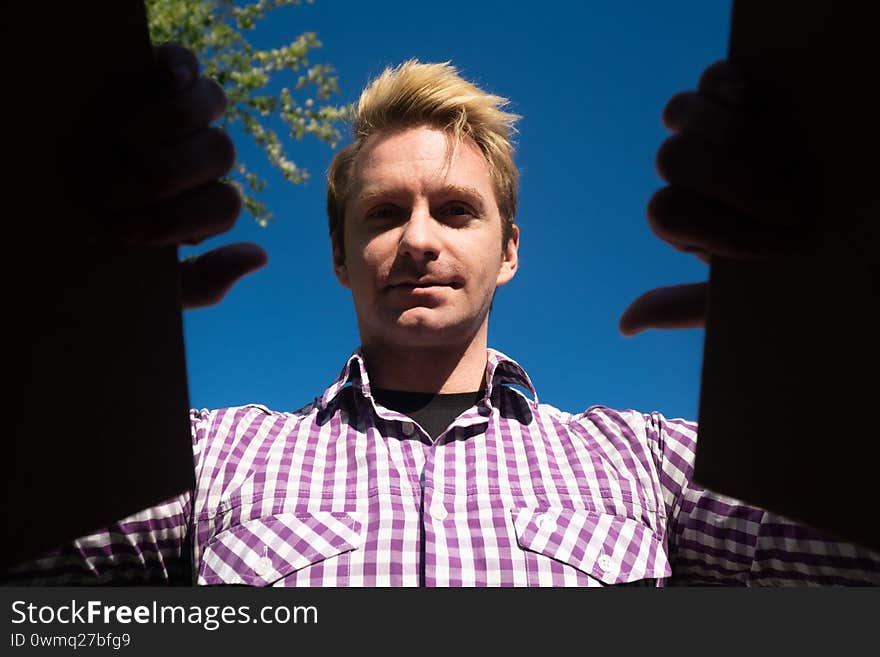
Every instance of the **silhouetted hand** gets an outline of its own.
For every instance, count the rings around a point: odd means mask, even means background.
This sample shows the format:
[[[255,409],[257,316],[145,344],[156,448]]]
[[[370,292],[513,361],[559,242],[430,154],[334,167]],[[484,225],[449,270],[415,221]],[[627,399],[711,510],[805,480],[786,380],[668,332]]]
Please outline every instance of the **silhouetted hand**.
[[[663,123],[673,134],[658,149],[656,162],[659,173],[670,184],[654,193],[648,204],[648,222],[655,234],[679,250],[693,254],[708,264],[712,256],[740,259],[766,258],[782,252],[799,241],[799,233],[790,222],[795,213],[795,202],[792,196],[793,151],[786,135],[761,122],[766,119],[748,110],[745,101],[747,90],[743,76],[729,62],[721,61],[706,69],[701,78],[698,91],[679,93],[670,99],[663,112]],[[687,328],[704,327],[709,283],[692,283],[650,290],[639,297],[622,313],[619,326],[623,335],[631,335],[650,328]]]
[[[222,88],[214,81],[200,75],[197,59],[189,50],[172,43],[153,48],[159,83],[144,107],[138,109],[114,145],[117,156],[106,173],[108,194],[103,195],[110,243],[131,247],[152,247],[174,245],[192,245],[231,229],[241,210],[242,203],[236,188],[220,179],[231,170],[235,159],[234,144],[224,131],[210,125],[225,112],[227,100]],[[267,255],[257,244],[239,243],[218,248],[180,263],[181,303],[185,309],[218,303],[239,278],[265,265]]]

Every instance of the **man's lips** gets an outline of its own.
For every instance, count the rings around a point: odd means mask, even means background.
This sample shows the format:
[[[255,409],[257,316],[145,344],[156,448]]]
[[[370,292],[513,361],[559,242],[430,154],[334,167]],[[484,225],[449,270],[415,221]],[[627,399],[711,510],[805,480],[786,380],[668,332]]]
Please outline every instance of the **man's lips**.
[[[446,288],[459,289],[464,286],[456,281],[439,281],[429,280],[427,281],[403,281],[388,285],[386,289],[393,290],[415,291],[422,290],[428,291]]]

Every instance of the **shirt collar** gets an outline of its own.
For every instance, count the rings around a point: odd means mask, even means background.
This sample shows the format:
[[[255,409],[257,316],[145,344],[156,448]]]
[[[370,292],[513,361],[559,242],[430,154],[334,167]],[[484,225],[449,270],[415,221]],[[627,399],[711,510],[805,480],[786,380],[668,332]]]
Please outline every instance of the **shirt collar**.
[[[538,396],[529,376],[521,365],[511,358],[500,352],[492,349],[488,349],[488,359],[485,377],[486,387],[486,400],[491,399],[494,386],[505,384],[518,385],[526,389],[532,396],[530,403],[537,409],[539,403]]]
[[[371,398],[369,377],[367,373],[362,350],[358,346],[349,358],[336,379],[324,392],[321,398],[320,407],[325,408],[335,400],[343,389],[350,383],[354,389],[367,398]]]
[[[503,384],[518,385],[526,389],[533,398],[529,403],[537,408],[539,402],[537,394],[527,373],[516,361],[502,353],[493,349],[487,349],[487,365],[485,375],[485,392],[484,401],[490,404],[494,387]],[[350,356],[335,381],[325,390],[321,398],[320,407],[324,409],[335,400],[343,389],[349,384],[364,397],[371,399],[370,382],[362,350],[359,346]]]

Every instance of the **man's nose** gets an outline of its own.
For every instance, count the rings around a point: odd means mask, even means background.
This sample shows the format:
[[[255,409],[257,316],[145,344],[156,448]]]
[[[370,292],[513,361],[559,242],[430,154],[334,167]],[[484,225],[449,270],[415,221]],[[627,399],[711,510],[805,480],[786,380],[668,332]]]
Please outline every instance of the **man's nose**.
[[[400,241],[400,252],[408,255],[418,262],[437,259],[441,249],[440,236],[438,223],[431,214],[430,209],[426,204],[416,204],[413,208],[409,219],[404,225]]]

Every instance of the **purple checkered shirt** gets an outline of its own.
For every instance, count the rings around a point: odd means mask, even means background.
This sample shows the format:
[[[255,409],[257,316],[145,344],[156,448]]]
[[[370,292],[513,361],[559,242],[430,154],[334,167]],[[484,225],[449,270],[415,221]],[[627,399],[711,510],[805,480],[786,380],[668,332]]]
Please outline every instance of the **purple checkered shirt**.
[[[880,584],[880,555],[856,546],[827,539],[815,531],[770,513],[700,488],[690,482],[697,425],[679,419],[595,406],[574,415],[539,402],[528,376],[514,360],[489,349],[484,397],[434,441],[407,416],[382,407],[373,399],[362,355],[357,350],[322,397],[292,413],[274,412],[260,405],[192,412],[196,492],[144,511],[16,570],[13,581],[41,584],[104,583],[182,583],[278,586],[593,586],[636,583],[650,585],[708,583],[737,585]],[[534,401],[510,385],[528,389]]]

